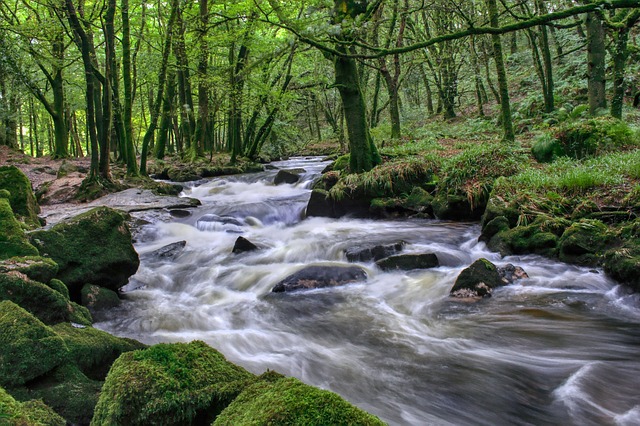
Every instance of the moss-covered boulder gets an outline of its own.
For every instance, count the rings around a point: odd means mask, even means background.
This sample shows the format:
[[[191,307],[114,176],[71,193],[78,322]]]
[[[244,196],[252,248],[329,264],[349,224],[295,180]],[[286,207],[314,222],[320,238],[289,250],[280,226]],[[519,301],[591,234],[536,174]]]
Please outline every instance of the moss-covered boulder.
[[[91,284],[87,284],[81,288],[81,304],[89,309],[91,313],[119,306],[121,302],[119,296],[115,291],[111,290]]]
[[[465,221],[475,221],[480,219],[484,211],[484,205],[478,206],[472,205],[467,197],[463,195],[442,193],[441,191],[433,200],[432,205],[434,214],[436,218],[441,219]]]
[[[640,218],[621,227],[618,231],[616,237],[623,242],[620,245],[605,252],[603,259],[603,264],[605,272],[615,279],[631,287],[636,291],[640,292]]]
[[[294,378],[288,378],[273,372],[268,372],[259,377],[258,381],[245,389],[215,420],[213,426],[260,425],[297,425],[314,426],[337,425],[385,425],[380,419],[354,406],[335,393],[309,386]]]
[[[30,234],[30,240],[40,251],[41,255],[51,257],[59,266],[57,277],[69,286],[72,299],[79,300],[81,288],[87,283],[92,283],[115,291],[127,283],[128,278],[135,273],[139,265],[139,258],[132,244],[131,235],[123,214],[107,207],[99,207],[78,216],[66,222],[60,223],[47,230],[37,231]]]
[[[38,256],[24,256],[22,257],[14,257],[0,262],[0,273],[4,273],[12,271],[17,271],[24,274],[31,279],[37,281],[44,283],[48,283],[56,274],[58,271],[58,266],[53,260]]]
[[[0,259],[6,259],[17,256],[38,256],[38,250],[32,245],[28,241],[20,224],[15,217],[7,198],[0,197]]]
[[[104,380],[114,361],[123,353],[135,350],[144,349],[145,345],[135,340],[113,336],[105,332],[92,327],[77,327],[67,323],[62,323],[52,327],[52,329],[57,335],[63,339],[69,351],[69,359],[88,377],[95,380]]]
[[[490,297],[493,289],[505,285],[496,266],[486,259],[482,258],[477,260],[467,268],[462,271],[457,278],[455,283],[450,292],[451,297],[463,298]]]
[[[53,330],[45,325],[39,320],[21,307],[10,301],[1,301],[0,306],[0,385],[5,386],[21,385],[50,371],[65,361],[67,357],[67,348],[62,338],[56,335]]]
[[[572,224],[562,235],[559,241],[559,259],[565,262],[578,264],[588,266],[595,266],[600,262],[601,258],[605,251],[612,242],[613,238],[606,225],[600,221],[595,220],[584,219]]]
[[[62,322],[72,322],[87,325],[91,325],[92,321],[91,315],[87,309],[73,302],[70,302],[64,295],[48,286],[39,282],[30,279],[24,275],[17,272],[0,273],[0,300],[9,300],[17,304],[38,318],[38,319],[47,324],[54,324]]]
[[[188,344],[158,344],[145,350],[124,353],[114,363],[107,377],[91,424],[96,425],[122,424],[135,425],[145,425],[158,424],[166,425],[209,424],[215,416],[233,400],[254,376],[245,370],[227,361],[219,352],[202,342],[196,341]]]
[[[550,217],[545,215],[540,215],[533,222],[527,225],[517,226],[511,229],[505,229],[505,222],[497,218],[486,225],[488,235],[494,230],[498,231],[488,240],[487,245],[491,250],[498,251],[503,255],[516,254],[525,254],[534,253],[550,257],[556,257],[558,252],[558,245],[560,237],[571,224],[568,220]]]
[[[39,207],[32,189],[31,184],[27,177],[21,170],[14,166],[0,166],[0,189],[4,189],[10,192],[9,201],[12,209],[18,219],[23,222],[29,227],[33,228],[41,226],[40,222],[37,215],[40,211]]]
[[[41,401],[35,400],[24,402],[17,401],[2,388],[0,386],[0,424],[4,425],[21,426],[66,426],[66,421],[50,408]]]
[[[58,292],[63,295],[63,296],[66,300],[70,300],[70,297],[68,287],[61,281],[57,279],[51,279],[47,284],[47,286]]]

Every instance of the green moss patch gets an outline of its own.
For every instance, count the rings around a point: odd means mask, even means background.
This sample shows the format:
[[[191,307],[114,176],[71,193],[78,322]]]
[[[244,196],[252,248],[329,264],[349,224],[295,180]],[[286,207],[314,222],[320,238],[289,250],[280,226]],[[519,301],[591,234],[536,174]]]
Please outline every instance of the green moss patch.
[[[22,257],[14,257],[0,262],[0,273],[4,273],[12,271],[16,271],[24,274],[31,279],[44,283],[48,283],[56,274],[58,270],[58,266],[53,260],[38,256],[26,256]]]
[[[10,192],[9,201],[12,209],[18,219],[25,223],[28,227],[33,228],[41,226],[37,215],[40,211],[31,187],[31,183],[23,172],[15,166],[2,166],[0,169],[0,189],[4,189]]]
[[[17,256],[38,256],[38,250],[32,245],[28,241],[20,224],[15,218],[8,199],[0,197],[0,259],[6,259]]]
[[[219,352],[202,342],[197,341],[187,344],[159,344],[145,350],[125,353],[116,360],[107,377],[92,421],[92,425],[117,424],[141,425],[158,424],[168,425],[191,424],[197,418],[213,418],[220,410],[228,405],[254,376],[245,370],[227,361]]]
[[[97,311],[112,308],[120,305],[121,302],[117,293],[111,290],[91,284],[87,284],[81,288],[81,304],[92,311]]]
[[[385,425],[380,419],[354,406],[335,393],[307,385],[294,378],[287,378],[275,373],[267,372],[258,381],[244,390],[217,418],[212,425],[217,426],[256,425],[297,425],[314,426],[337,425]]]
[[[24,402],[17,401],[2,388],[0,386],[0,424],[18,426],[66,426],[66,421],[41,401],[35,400]]]
[[[11,301],[1,301],[0,306],[0,385],[5,386],[21,385],[46,373],[62,363],[67,358],[67,348],[62,339],[40,321],[28,312]]]

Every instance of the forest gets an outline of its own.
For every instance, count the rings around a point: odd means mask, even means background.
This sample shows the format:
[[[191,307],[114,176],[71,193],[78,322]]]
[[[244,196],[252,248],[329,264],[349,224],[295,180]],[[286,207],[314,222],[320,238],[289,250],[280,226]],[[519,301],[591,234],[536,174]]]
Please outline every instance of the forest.
[[[640,0],[238,0],[232,1],[0,0],[0,425],[207,425],[640,424],[639,392],[640,268]]]

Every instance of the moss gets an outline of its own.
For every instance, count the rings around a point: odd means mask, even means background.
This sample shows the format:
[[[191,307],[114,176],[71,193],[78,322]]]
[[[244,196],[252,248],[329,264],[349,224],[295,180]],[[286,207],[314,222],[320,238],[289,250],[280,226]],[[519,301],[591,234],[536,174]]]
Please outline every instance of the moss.
[[[344,154],[346,155],[339,156],[335,161],[332,166],[333,170],[338,171],[348,171],[350,160],[350,155],[348,154]]]
[[[66,421],[41,401],[35,400],[24,402],[17,401],[2,388],[0,386],[0,424],[4,425],[19,426],[66,426]]]
[[[28,241],[20,224],[16,219],[10,206],[9,201],[5,198],[0,198],[0,259],[6,259],[17,256],[38,256],[38,250],[32,245]]]
[[[616,230],[615,237],[620,241],[619,245],[608,250],[604,253],[603,260],[603,264],[605,272],[615,279],[624,284],[631,286],[635,291],[640,292],[640,261],[640,218],[635,220],[620,227]]]
[[[621,148],[637,145],[638,142],[631,128],[624,122],[609,116],[603,116],[581,121],[572,121],[560,127],[555,133],[555,137],[566,155],[578,159],[620,149]]]
[[[107,377],[92,421],[93,425],[115,424],[146,425],[160,424],[166,425],[189,424],[200,416],[213,416],[232,401],[253,375],[240,367],[228,362],[219,352],[202,342],[196,341],[188,344],[159,344],[145,350],[125,353],[116,360]]]
[[[354,406],[335,393],[307,385],[294,378],[287,378],[270,372],[262,375],[258,381],[244,390],[217,418],[212,425],[216,426],[255,425],[298,425],[313,426],[336,425],[385,425],[380,419]]]
[[[11,271],[16,271],[24,274],[31,279],[44,283],[48,283],[56,274],[58,270],[58,266],[53,260],[38,256],[26,256],[22,257],[14,257],[0,262],[0,273],[5,273]]]
[[[452,294],[462,291],[466,292],[468,290],[472,292],[464,294],[474,294],[481,297],[489,296],[493,288],[499,287],[505,285],[501,278],[496,266],[486,259],[482,258],[477,260],[468,267],[461,271],[454,284],[450,292]]]
[[[62,363],[67,357],[67,348],[63,340],[39,320],[22,308],[10,301],[1,301],[0,306],[0,385],[6,386],[21,385],[46,373]]]
[[[481,220],[481,224],[482,228],[492,220],[501,216],[507,219],[510,227],[514,227],[517,223],[520,213],[517,208],[514,207],[509,204],[498,194],[492,191],[490,198],[487,203],[486,207]],[[498,179],[497,182],[502,179]]]
[[[2,166],[0,169],[0,189],[7,189],[10,193],[9,201],[13,211],[18,219],[25,223],[28,227],[33,228],[41,226],[37,215],[40,211],[31,187],[31,183],[23,172],[15,166]]]
[[[4,274],[0,274],[0,300],[10,300],[24,308],[46,324],[55,324],[61,322],[73,322],[86,325],[91,325],[92,321],[91,316],[87,309],[70,301],[63,295],[50,287],[39,282],[28,279],[26,276],[15,272]]]
[[[111,290],[87,283],[82,289],[81,294],[81,304],[93,311],[103,310],[119,306],[121,302],[117,293]]]
[[[66,285],[61,281],[57,279],[51,279],[47,284],[49,287],[63,295],[63,296],[66,300],[70,300],[69,291]]]
[[[563,234],[559,241],[559,256],[560,260],[570,263],[574,263],[589,266],[596,266],[604,252],[613,242],[613,238],[605,224],[597,220],[584,219],[571,225]]]
[[[34,384],[30,385],[28,394],[30,398],[41,399],[56,412],[72,424],[89,424],[93,416],[103,383],[89,379],[73,364],[67,363],[60,366],[51,372],[43,379]]]
[[[535,253],[551,257],[555,256],[559,237],[551,232],[544,231],[535,225],[516,227],[508,231],[504,231],[496,234],[505,241],[512,253],[517,254],[522,254]]]
[[[553,161],[558,157],[566,155],[564,148],[558,140],[552,137],[541,137],[543,138],[538,138],[532,146],[531,150],[532,154],[537,161],[541,163],[548,163]]]
[[[482,231],[479,240],[486,242],[490,241],[492,237],[500,232],[509,230],[509,221],[503,216],[498,216],[487,223],[482,227]]]
[[[58,278],[67,284],[73,300],[79,300],[81,287],[88,282],[115,290],[126,284],[129,277],[137,270],[139,263],[138,256],[131,243],[131,235],[123,214],[106,207],[100,207],[78,216],[69,221],[55,225],[50,230],[36,231],[30,234],[31,242],[39,249],[43,256],[50,256],[59,266]]]
[[[145,345],[132,339],[121,338],[113,336],[103,331],[90,327],[81,328],[75,327],[67,323],[62,323],[52,327],[53,331],[62,338],[69,350],[69,359],[87,376],[96,380],[104,380],[108,371],[113,363],[122,353],[145,348]]]

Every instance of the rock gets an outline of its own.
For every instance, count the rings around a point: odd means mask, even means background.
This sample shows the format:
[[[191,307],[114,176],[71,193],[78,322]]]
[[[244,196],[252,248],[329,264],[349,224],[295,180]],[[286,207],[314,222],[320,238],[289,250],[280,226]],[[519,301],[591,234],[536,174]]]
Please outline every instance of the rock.
[[[83,167],[79,167],[75,164],[66,160],[63,160],[58,169],[57,174],[57,178],[61,178],[73,173],[77,172],[82,173],[86,173],[89,171]]]
[[[28,227],[32,228],[41,226],[38,216],[40,209],[38,205],[29,180],[25,174],[21,170],[14,166],[0,166],[0,189],[7,190],[10,194],[8,198],[11,208],[17,219],[25,223]]]
[[[478,241],[489,242],[493,236],[500,232],[509,230],[509,223],[506,217],[502,216],[498,216],[491,220],[482,227],[482,231]]]
[[[105,288],[90,284],[86,284],[81,291],[81,304],[87,308],[93,313],[94,312],[112,308],[119,306],[121,302],[116,292]]]
[[[232,253],[238,254],[240,253],[258,250],[260,248],[251,242],[240,235],[236,240],[233,248]]]
[[[183,218],[191,216],[191,212],[187,210],[177,209],[173,209],[169,211],[169,212],[172,217],[181,218]]]
[[[23,402],[18,402],[2,388],[0,386],[0,412],[6,421],[8,425],[36,425],[59,426],[66,426],[66,421],[41,401],[34,400]]]
[[[260,376],[255,383],[245,388],[217,417],[212,426],[259,425],[346,425],[381,426],[385,424],[376,417],[354,406],[335,393],[309,386],[294,378],[285,377],[275,372],[269,371]]]
[[[222,231],[232,233],[241,233],[244,223],[232,216],[221,216],[214,214],[206,214],[197,220],[196,224],[196,228],[202,231]]]
[[[132,244],[131,234],[123,214],[107,207],[99,207],[65,222],[57,224],[48,230],[36,231],[30,234],[30,240],[40,251],[42,255],[52,258],[59,266],[57,277],[68,286],[73,300],[80,300],[80,291],[85,283],[92,283],[115,291],[127,283],[129,277],[135,273],[139,265],[139,258]]]
[[[92,321],[91,316],[87,309],[70,301],[61,293],[46,285],[36,281],[31,280],[23,274],[14,271],[8,273],[0,274],[0,300],[9,300],[17,304],[46,324],[55,324],[61,322],[73,322],[86,325],[90,325]]]
[[[486,297],[490,297],[493,289],[505,285],[495,265],[486,259],[481,258],[462,271],[457,278],[455,283],[450,292],[450,296],[458,298],[465,298],[472,297],[477,298]]]
[[[370,206],[371,200],[365,197],[359,197],[355,195],[351,196],[345,196],[339,200],[330,197],[327,191],[319,189],[314,189],[311,194],[306,210],[306,216],[309,217],[315,216],[320,217],[326,217],[337,218],[345,216],[356,217],[371,217]]]
[[[146,348],[144,344],[132,339],[117,337],[98,329],[91,327],[78,328],[68,323],[60,323],[51,328],[62,339],[69,351],[68,360],[74,363],[84,375],[94,380],[104,380],[114,361],[123,353]]]
[[[476,221],[480,219],[484,211],[484,205],[472,207],[467,197],[465,196],[450,194],[439,194],[433,199],[432,204],[434,215],[439,219],[462,221]]]
[[[57,279],[51,279],[46,285],[61,294],[65,299],[69,301],[70,299],[69,291],[67,286],[61,281]]]
[[[190,343],[158,344],[142,351],[128,352],[121,355],[114,363],[103,386],[92,423],[96,425],[120,424],[135,425],[146,425],[157,424],[168,425],[211,424],[214,416],[229,404],[254,377],[251,373],[227,361],[219,352],[202,342],[196,341]]]
[[[67,349],[62,339],[58,336],[52,330],[31,314],[13,302],[5,300],[0,303],[0,361],[0,386],[7,386],[21,385],[43,375],[58,366],[66,359]]]
[[[587,266],[597,266],[600,260],[601,256],[608,247],[612,240],[611,236],[606,225],[598,220],[583,219],[578,222],[574,223],[568,228],[564,232],[558,242],[558,254],[561,261]]]
[[[146,259],[151,258],[161,259],[166,260],[171,260],[181,254],[187,242],[183,240],[169,244],[151,252],[143,254],[141,257]]]
[[[319,189],[314,189],[311,194],[306,210],[306,216],[309,217],[317,216],[318,217],[336,217],[334,213],[333,204],[331,200],[327,191]]]
[[[514,281],[530,277],[528,275],[521,266],[515,266],[511,264],[508,264],[497,268],[497,269],[502,281],[505,285],[514,283]]]
[[[376,262],[376,265],[385,271],[394,270],[401,270],[424,269],[433,268],[439,266],[439,262],[437,256],[432,253],[425,253],[421,254],[405,254],[390,256]]]
[[[295,183],[299,181],[302,174],[306,172],[304,169],[300,168],[296,169],[279,170],[274,179],[274,184],[279,185],[283,183],[290,184]]]
[[[275,286],[272,291],[276,293],[282,292],[338,286],[368,279],[365,270],[357,266],[318,265],[313,266],[308,266],[289,276]]]
[[[6,273],[12,271],[16,271],[26,275],[30,279],[44,283],[47,283],[54,278],[58,271],[58,266],[53,260],[38,256],[26,256],[22,257],[13,257],[0,262],[0,273]]]
[[[38,256],[38,251],[34,246],[30,244],[20,224],[16,219],[11,208],[7,198],[0,197],[0,259],[6,259],[17,256]]]
[[[384,245],[379,245],[371,247],[353,247],[346,250],[345,254],[349,262],[366,262],[371,260],[376,261],[398,253],[403,250],[405,243],[402,241],[392,244]]]

